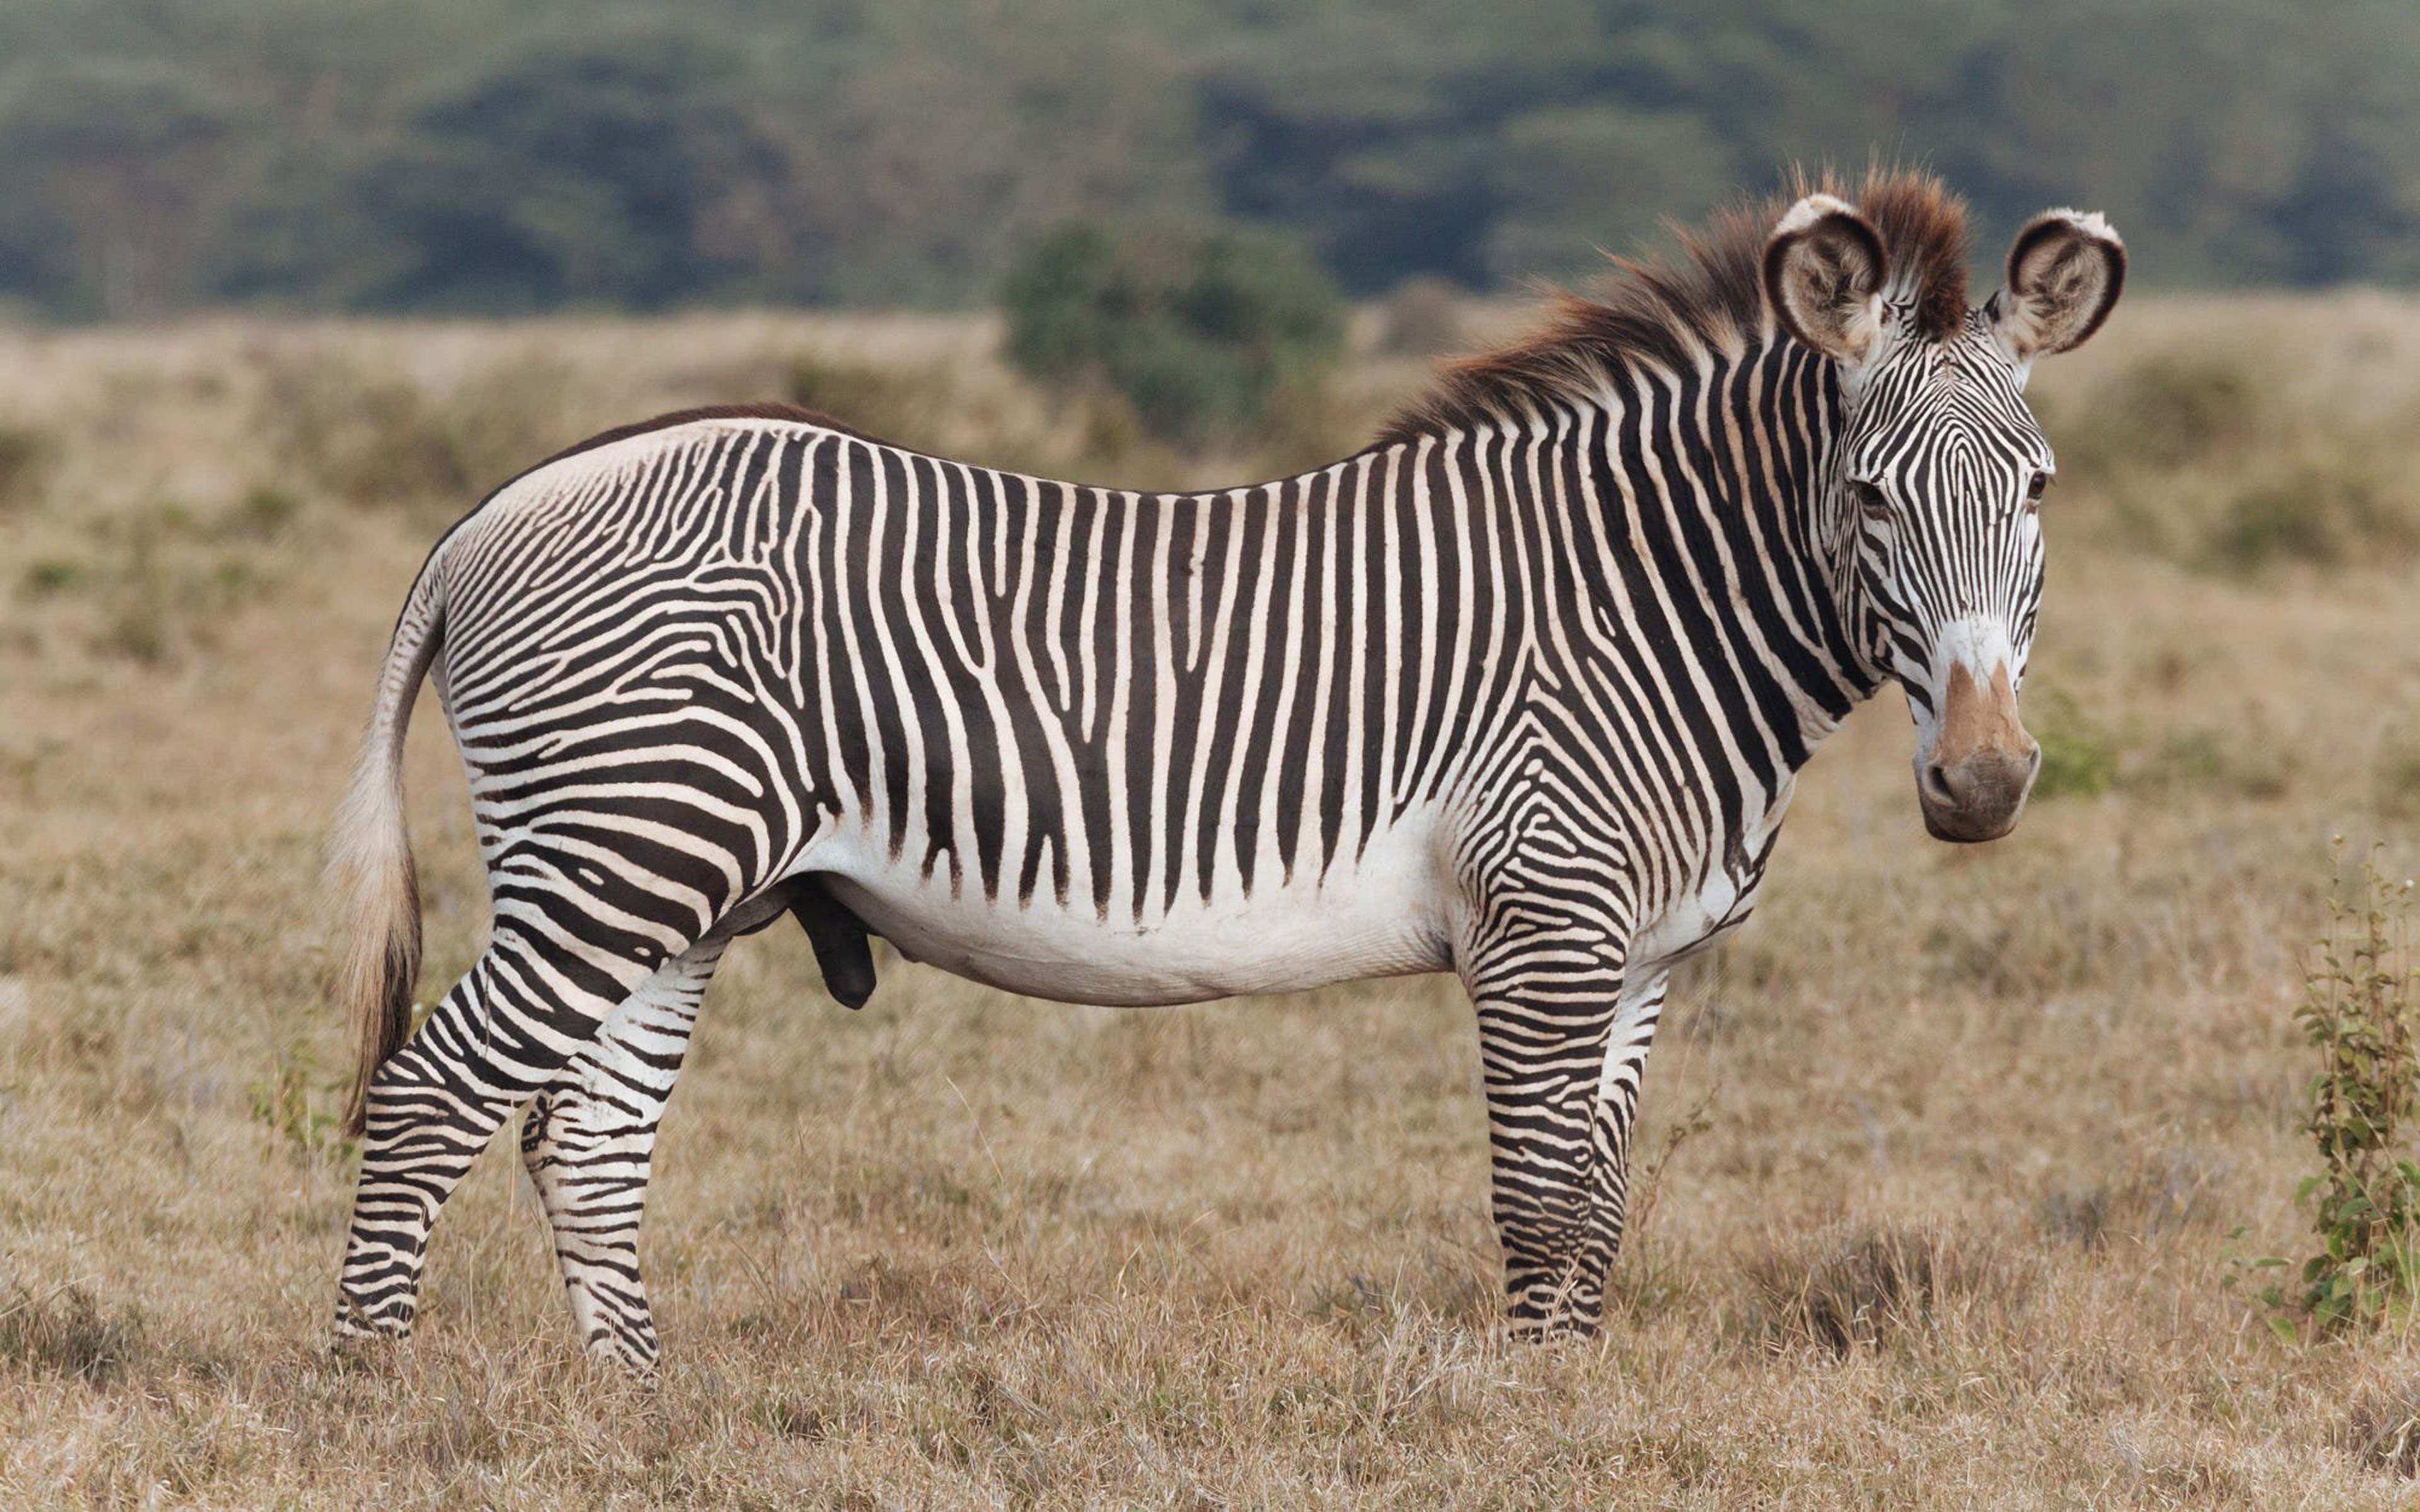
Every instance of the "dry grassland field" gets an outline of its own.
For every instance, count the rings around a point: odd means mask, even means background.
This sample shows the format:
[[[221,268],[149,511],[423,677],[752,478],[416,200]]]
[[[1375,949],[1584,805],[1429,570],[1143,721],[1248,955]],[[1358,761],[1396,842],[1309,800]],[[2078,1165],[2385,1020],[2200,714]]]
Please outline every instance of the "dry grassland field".
[[[2036,386],[2064,475],[2045,512],[2053,572],[2025,707],[2050,756],[2042,790],[2013,839],[1961,849],[1924,838],[1896,694],[1857,716],[1807,773],[1757,921],[1675,985],[1640,1123],[1650,1190],[1596,1341],[1540,1349],[1503,1345],[1471,1015],[1447,977],[1182,1010],[1115,1011],[1021,1001],[890,959],[864,1012],[831,1004],[795,930],[746,939],[717,980],[661,1148],[644,1251],[668,1359],[655,1393],[583,1365],[519,1161],[493,1149],[442,1217],[417,1338],[340,1361],[325,1339],[354,1158],[332,1130],[349,1049],[334,1008],[318,858],[396,609],[426,547],[486,486],[594,428],[689,403],[796,395],[884,433],[975,458],[1137,485],[1237,481],[1350,450],[1424,375],[1363,319],[1348,371],[1255,455],[1156,453],[1107,408],[1052,408],[1006,376],[984,321],[759,315],[490,326],[240,323],[0,336],[0,1502],[18,1506],[2375,1506],[2409,1505],[2420,1349],[2397,1330],[2288,1344],[2227,1275],[2251,1257],[2308,1253],[2303,1088],[2314,1063],[2291,1023],[2339,835],[2401,876],[2420,852],[2420,305],[2348,295],[2325,300],[2139,301]],[[409,752],[434,996],[475,956],[486,922],[459,766],[429,700]]]

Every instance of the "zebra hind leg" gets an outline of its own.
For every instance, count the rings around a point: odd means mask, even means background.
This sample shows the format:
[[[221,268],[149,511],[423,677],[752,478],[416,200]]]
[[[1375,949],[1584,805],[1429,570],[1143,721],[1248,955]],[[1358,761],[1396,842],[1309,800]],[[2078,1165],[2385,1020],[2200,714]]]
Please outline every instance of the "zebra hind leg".
[[[568,936],[582,916],[568,907],[534,923],[521,915],[501,911],[490,945],[405,1045],[378,1070],[369,1087],[362,1162],[340,1279],[334,1328],[339,1338],[408,1335],[416,1315],[427,1241],[438,1211],[481,1151],[518,1107],[547,1083],[613,1011],[651,977],[657,953],[681,954],[692,942],[677,938],[659,949],[593,925],[589,940]]]
[[[613,1014],[602,1029],[535,1098],[521,1126],[521,1154],[549,1222],[575,1327],[591,1357],[616,1362],[644,1379],[653,1377],[660,1350],[639,1269],[638,1241],[659,1121],[676,1081],[704,993],[728,941],[720,937],[703,941],[665,963]]]

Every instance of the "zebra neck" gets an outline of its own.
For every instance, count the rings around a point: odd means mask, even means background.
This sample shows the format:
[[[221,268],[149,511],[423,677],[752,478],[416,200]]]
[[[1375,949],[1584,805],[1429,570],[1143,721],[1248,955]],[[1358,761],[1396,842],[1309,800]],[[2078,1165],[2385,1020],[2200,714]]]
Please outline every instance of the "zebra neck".
[[[1696,371],[1634,370],[1613,376],[1598,404],[1571,418],[1570,443],[1585,457],[1593,493],[1581,513],[1604,524],[1592,545],[1593,571],[1644,640],[1677,646],[1685,686],[1725,715],[1748,767],[1778,777],[1795,771],[1882,680],[1864,654],[1866,615],[1854,556],[1854,522],[1839,521],[1831,487],[1841,400],[1831,368],[1792,344],[1736,356],[1712,356]]]

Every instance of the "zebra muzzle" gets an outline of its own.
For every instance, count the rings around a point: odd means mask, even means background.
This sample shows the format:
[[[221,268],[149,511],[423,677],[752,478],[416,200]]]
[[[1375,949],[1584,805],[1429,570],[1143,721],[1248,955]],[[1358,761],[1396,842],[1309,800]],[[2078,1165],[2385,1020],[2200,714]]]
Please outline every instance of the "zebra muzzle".
[[[1930,749],[1918,754],[1916,772],[1922,810],[1929,832],[1936,839],[1962,843],[1998,839],[2013,829],[2040,764],[2040,748],[2023,727],[2007,663],[2000,661],[1987,688],[1962,661],[1953,661],[1948,671],[1940,720]]]

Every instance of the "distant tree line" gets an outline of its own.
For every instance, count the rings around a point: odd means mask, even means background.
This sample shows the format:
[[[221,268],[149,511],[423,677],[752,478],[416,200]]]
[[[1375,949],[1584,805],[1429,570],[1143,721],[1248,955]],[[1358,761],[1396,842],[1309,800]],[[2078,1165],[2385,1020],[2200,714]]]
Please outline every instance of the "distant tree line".
[[[68,318],[139,316],[211,304],[475,313],[747,301],[962,303],[990,299],[1019,249],[1076,216],[1234,218],[1295,237],[1349,292],[1372,293],[1420,273],[1483,287],[1568,272],[1744,188],[1769,187],[1783,162],[1892,155],[1931,162],[1974,196],[1995,234],[2044,203],[2082,202],[2118,217],[2146,279],[2176,285],[2414,280],[2420,260],[2420,7],[2393,0],[0,0],[0,302]]]

